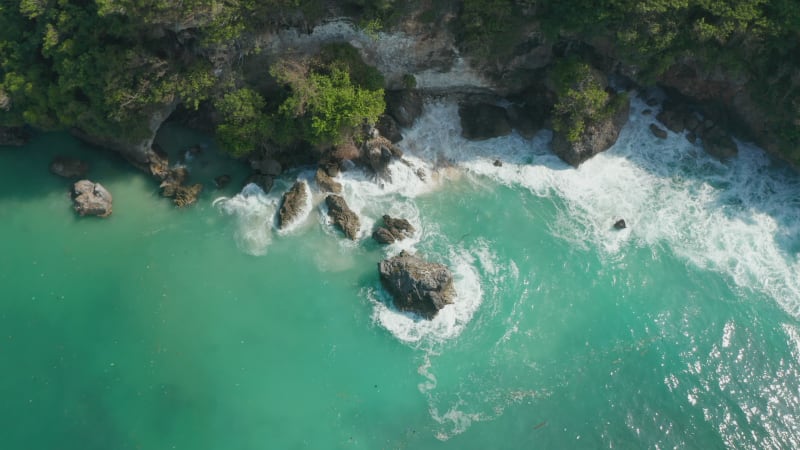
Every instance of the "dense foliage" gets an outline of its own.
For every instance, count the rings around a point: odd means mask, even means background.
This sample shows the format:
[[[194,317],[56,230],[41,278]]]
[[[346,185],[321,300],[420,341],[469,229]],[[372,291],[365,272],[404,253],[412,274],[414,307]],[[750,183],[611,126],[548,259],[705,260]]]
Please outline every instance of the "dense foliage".
[[[553,68],[551,77],[557,97],[557,101],[554,107],[554,113],[553,122],[555,131],[562,132],[571,143],[578,140],[589,122],[600,119],[604,116],[609,105],[609,96],[600,80],[600,76],[587,63],[582,63],[574,59],[566,59],[561,61]]]
[[[639,81],[647,83],[653,82],[670,67],[678,63],[689,61],[705,70],[748,80],[748,89],[765,114],[770,134],[780,139],[783,155],[800,164],[800,4],[794,0],[465,0],[457,23],[463,49],[485,60],[503,59],[516,50],[511,47],[530,41],[531,24],[537,24],[552,41],[566,44],[566,48],[577,42],[599,43],[613,49],[619,59],[636,68]]]

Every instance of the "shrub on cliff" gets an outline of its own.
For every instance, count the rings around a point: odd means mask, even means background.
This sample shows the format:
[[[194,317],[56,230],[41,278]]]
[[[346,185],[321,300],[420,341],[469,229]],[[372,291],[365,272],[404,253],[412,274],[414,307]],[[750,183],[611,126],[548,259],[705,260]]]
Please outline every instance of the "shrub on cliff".
[[[573,142],[579,139],[587,123],[598,120],[607,112],[609,104],[609,94],[605,91],[599,74],[587,64],[574,59],[566,59],[561,61],[553,68],[550,78],[557,97],[557,101],[554,107],[554,116],[553,121],[555,130],[565,135],[569,141]]]
[[[222,121],[216,128],[217,137],[223,149],[235,156],[242,156],[250,152],[268,135],[270,126],[268,116],[264,113],[265,101],[261,95],[250,89],[244,88],[225,94],[221,100],[215,101],[215,107],[222,117]]]
[[[311,70],[304,74],[293,72],[282,66],[274,67],[272,73],[281,82],[288,86],[291,93],[278,109],[278,120],[283,126],[276,126],[276,137],[278,141],[288,141],[299,138],[317,145],[333,144],[342,142],[364,123],[374,124],[385,109],[383,89],[370,89],[360,86],[352,81],[349,73],[337,64],[331,64],[323,70]]]

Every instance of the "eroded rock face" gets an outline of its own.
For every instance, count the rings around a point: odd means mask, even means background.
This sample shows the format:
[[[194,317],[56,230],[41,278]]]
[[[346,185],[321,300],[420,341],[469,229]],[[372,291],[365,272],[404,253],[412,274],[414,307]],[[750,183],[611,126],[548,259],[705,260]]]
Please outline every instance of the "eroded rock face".
[[[571,142],[561,133],[556,132],[553,136],[552,147],[554,153],[570,165],[576,167],[593,156],[611,147],[616,141],[623,126],[627,123],[630,105],[627,101],[612,114],[606,118],[587,124],[582,134],[576,142]]]
[[[342,185],[336,181],[328,174],[324,168],[320,167],[317,171],[315,175],[315,180],[320,190],[326,192],[331,192],[337,194],[342,193]]]
[[[722,160],[734,157],[738,154],[738,147],[728,133],[712,121],[704,118],[688,104],[671,102],[664,105],[662,111],[657,116],[658,120],[673,132],[680,133],[687,131],[686,138],[694,144],[698,138],[702,140],[703,146],[707,153],[716,158]]]
[[[459,113],[463,137],[470,140],[483,140],[507,135],[512,132],[512,128],[509,122],[505,108],[486,103],[477,103],[475,104],[464,104],[459,107]]]
[[[296,221],[307,202],[309,194],[307,184],[302,181],[297,181],[283,196],[278,218],[278,227],[281,229]]]
[[[453,276],[449,269],[442,264],[428,262],[407,252],[403,251],[398,255],[380,262],[378,266],[381,282],[393,298],[395,306],[400,310],[413,312],[427,319],[431,319],[445,306],[453,303],[456,295],[453,283]]]
[[[373,239],[382,244],[390,244],[398,240],[401,240],[411,236],[415,231],[415,230],[408,220],[400,218],[393,218],[385,214],[382,218],[384,226],[377,228],[373,233]]]
[[[376,174],[383,174],[390,162],[395,158],[401,158],[403,155],[402,151],[391,143],[390,140],[380,135],[377,130],[373,130],[370,138],[365,141],[362,147],[362,163]]]
[[[92,215],[90,216],[107,217],[112,213],[112,195],[100,184],[84,179],[75,183],[73,187],[73,198],[75,211],[81,216]]]
[[[81,178],[85,177],[89,170],[89,164],[84,161],[78,159],[60,156],[56,156],[51,163],[49,167],[51,172],[56,175],[67,178]]]
[[[394,119],[400,127],[407,128],[411,127],[415,121],[423,112],[423,100],[422,96],[419,92],[411,90],[400,90],[396,91],[390,91],[386,92],[386,113]]]
[[[358,232],[360,228],[360,222],[359,218],[348,206],[343,197],[336,195],[328,195],[326,198],[326,204],[328,208],[328,214],[335,226],[341,229],[348,238],[352,240],[356,240]]]

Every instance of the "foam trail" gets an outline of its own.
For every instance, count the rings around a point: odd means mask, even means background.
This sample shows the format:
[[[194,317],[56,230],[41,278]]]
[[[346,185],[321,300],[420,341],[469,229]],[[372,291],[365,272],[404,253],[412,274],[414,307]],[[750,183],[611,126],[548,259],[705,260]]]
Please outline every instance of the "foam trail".
[[[236,218],[235,239],[238,247],[243,251],[252,255],[262,255],[266,253],[268,247],[272,240],[272,223],[277,207],[277,200],[266,195],[261,188],[250,182],[240,193],[230,198],[222,197],[214,200],[213,204],[222,212]]]

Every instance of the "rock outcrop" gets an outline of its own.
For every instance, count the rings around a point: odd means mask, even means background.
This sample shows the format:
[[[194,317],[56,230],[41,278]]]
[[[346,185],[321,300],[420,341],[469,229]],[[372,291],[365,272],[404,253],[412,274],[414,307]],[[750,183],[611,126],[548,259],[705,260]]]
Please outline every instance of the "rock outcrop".
[[[82,178],[86,176],[89,170],[89,164],[86,162],[78,159],[60,156],[56,156],[49,166],[50,172],[56,175],[67,178]]]
[[[75,211],[81,216],[92,215],[90,216],[107,217],[112,213],[112,196],[101,184],[84,179],[75,183],[73,187],[73,199]]]
[[[328,214],[334,225],[341,229],[348,238],[352,240],[356,240],[358,232],[360,228],[360,222],[359,218],[348,206],[343,197],[336,195],[328,195],[326,198],[326,204],[328,208]]]
[[[264,174],[259,172],[253,172],[245,181],[245,185],[252,183],[258,185],[266,194],[270,191],[274,183],[274,177],[269,175]]]
[[[397,256],[381,261],[378,266],[381,281],[383,285],[392,296],[395,306],[400,310],[413,312],[427,319],[431,319],[445,306],[454,302],[455,292],[452,274],[448,268],[441,264],[430,262],[404,251]]]
[[[195,203],[203,188],[202,184],[187,185],[185,184],[188,179],[188,170],[183,166],[178,166],[168,170],[160,185],[162,189],[162,196],[173,199],[173,202],[179,207],[184,207]]]
[[[398,240],[401,240],[411,236],[415,231],[415,230],[408,220],[400,218],[393,218],[385,214],[382,218],[384,224],[382,227],[378,227],[373,233],[372,237],[378,242],[382,244],[390,244]]]
[[[616,141],[623,126],[628,122],[630,103],[626,101],[610,115],[586,124],[585,129],[577,141],[570,142],[564,134],[557,132],[553,134],[552,148],[555,154],[569,164],[576,167],[593,156],[611,147]]]
[[[328,174],[324,168],[320,167],[317,171],[315,175],[315,181],[320,190],[324,192],[331,192],[337,194],[342,193],[342,185],[336,181]]]
[[[303,181],[298,181],[283,195],[278,217],[278,228],[281,229],[296,221],[298,217],[307,203],[309,195],[307,183]]]
[[[460,106],[459,111],[460,120],[462,131],[462,136],[467,139],[479,141],[510,134],[512,131],[505,108],[487,103],[478,103],[472,104],[468,103]]]
[[[378,175],[382,175],[391,161],[395,158],[401,158],[403,155],[402,151],[391,143],[390,140],[380,135],[377,129],[372,129],[369,133],[369,137],[362,146],[362,153],[361,162],[373,172]]]
[[[718,159],[723,160],[736,156],[738,152],[738,147],[729,134],[714,122],[704,117],[687,104],[672,102],[668,102],[663,105],[663,109],[657,116],[658,120],[673,132],[680,133],[687,131],[686,138],[694,144],[698,138],[702,140],[703,146],[707,153]]]

